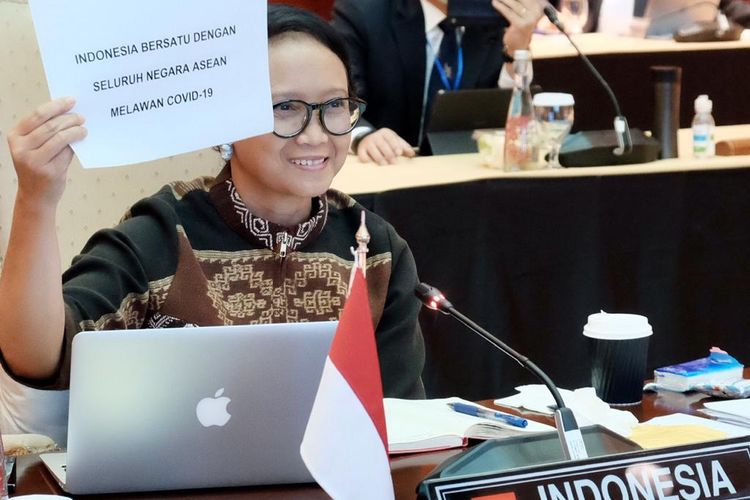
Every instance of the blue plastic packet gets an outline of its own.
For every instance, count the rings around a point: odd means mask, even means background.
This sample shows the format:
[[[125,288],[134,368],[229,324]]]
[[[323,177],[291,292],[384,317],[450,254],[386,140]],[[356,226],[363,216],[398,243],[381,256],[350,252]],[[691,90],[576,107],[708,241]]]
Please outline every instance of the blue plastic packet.
[[[681,392],[696,390],[706,391],[710,387],[725,387],[742,379],[744,366],[726,352],[716,347],[712,347],[707,357],[664,367],[654,370],[654,381],[646,386],[644,390],[658,390],[663,389]],[[734,389],[727,389],[728,393],[743,393],[742,389],[736,388]],[[716,392],[722,392],[722,389],[715,389]]]
[[[717,397],[731,399],[736,399],[747,398],[750,394],[750,379],[741,379],[730,383],[708,384],[710,383],[700,384],[694,387],[694,390]]]

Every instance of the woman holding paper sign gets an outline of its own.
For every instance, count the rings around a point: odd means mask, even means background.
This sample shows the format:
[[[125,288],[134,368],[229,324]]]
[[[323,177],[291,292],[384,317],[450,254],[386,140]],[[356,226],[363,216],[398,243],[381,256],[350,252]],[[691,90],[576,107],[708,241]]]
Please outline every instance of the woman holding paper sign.
[[[346,195],[328,188],[346,158],[351,132],[365,104],[353,95],[345,47],[331,26],[312,14],[289,7],[269,6],[269,64],[274,113],[274,132],[236,142],[232,148],[224,147],[227,163],[217,177],[171,183],[156,194],[135,204],[117,227],[97,232],[60,280],[61,269],[55,229],[55,213],[66,184],[66,173],[73,154],[69,145],[86,137],[84,118],[72,112],[74,100],[66,97],[42,105],[10,131],[8,139],[19,181],[12,229],[0,283],[0,345],[4,368],[21,381],[41,387],[64,387],[68,384],[71,340],[81,330],[324,320],[337,319],[345,301],[352,260],[351,248],[363,208]],[[418,302],[412,293],[418,277],[409,247],[384,220],[368,212],[367,226],[371,236],[367,266],[367,278],[385,396],[418,397],[425,395],[420,377],[425,352],[417,321]]]

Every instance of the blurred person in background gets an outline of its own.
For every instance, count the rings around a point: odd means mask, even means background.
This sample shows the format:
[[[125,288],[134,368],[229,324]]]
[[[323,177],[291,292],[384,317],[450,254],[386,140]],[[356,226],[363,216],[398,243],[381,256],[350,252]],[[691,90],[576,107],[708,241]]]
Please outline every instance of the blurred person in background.
[[[394,163],[399,156],[415,156],[414,147],[424,147],[423,139],[433,97],[438,91],[473,88],[509,87],[513,86],[511,58],[515,50],[528,48],[534,28],[541,17],[544,2],[540,0],[492,0],[492,7],[510,23],[506,29],[499,24],[481,24],[455,27],[447,22],[447,0],[335,0],[332,24],[345,38],[352,62],[355,87],[368,106],[359,125],[353,132],[352,148],[361,161],[381,164]]]
[[[750,28],[750,0],[720,0],[719,9],[727,15],[728,19],[746,28]]]

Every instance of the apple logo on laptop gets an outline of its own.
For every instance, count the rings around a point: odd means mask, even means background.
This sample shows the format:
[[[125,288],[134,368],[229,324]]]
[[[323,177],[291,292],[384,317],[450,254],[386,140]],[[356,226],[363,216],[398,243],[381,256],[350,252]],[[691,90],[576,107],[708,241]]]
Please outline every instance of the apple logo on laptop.
[[[196,414],[199,421],[204,427],[217,426],[221,427],[225,425],[231,417],[230,413],[227,411],[227,407],[231,400],[229,397],[223,396],[224,388],[220,388],[213,397],[207,397],[200,400],[196,407]]]

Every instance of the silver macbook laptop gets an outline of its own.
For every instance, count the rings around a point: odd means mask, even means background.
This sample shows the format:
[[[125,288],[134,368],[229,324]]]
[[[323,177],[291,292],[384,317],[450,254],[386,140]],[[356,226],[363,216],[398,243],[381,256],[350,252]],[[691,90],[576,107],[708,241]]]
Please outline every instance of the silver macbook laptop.
[[[719,0],[650,0],[647,5],[644,16],[648,22],[648,27],[646,31],[646,37],[663,38],[671,38],[678,30],[697,23],[715,20],[718,10]]]
[[[299,449],[337,322],[92,332],[80,332],[73,341],[67,452],[41,456],[66,492],[78,494],[162,490],[307,482],[313,481],[300,456]]]

